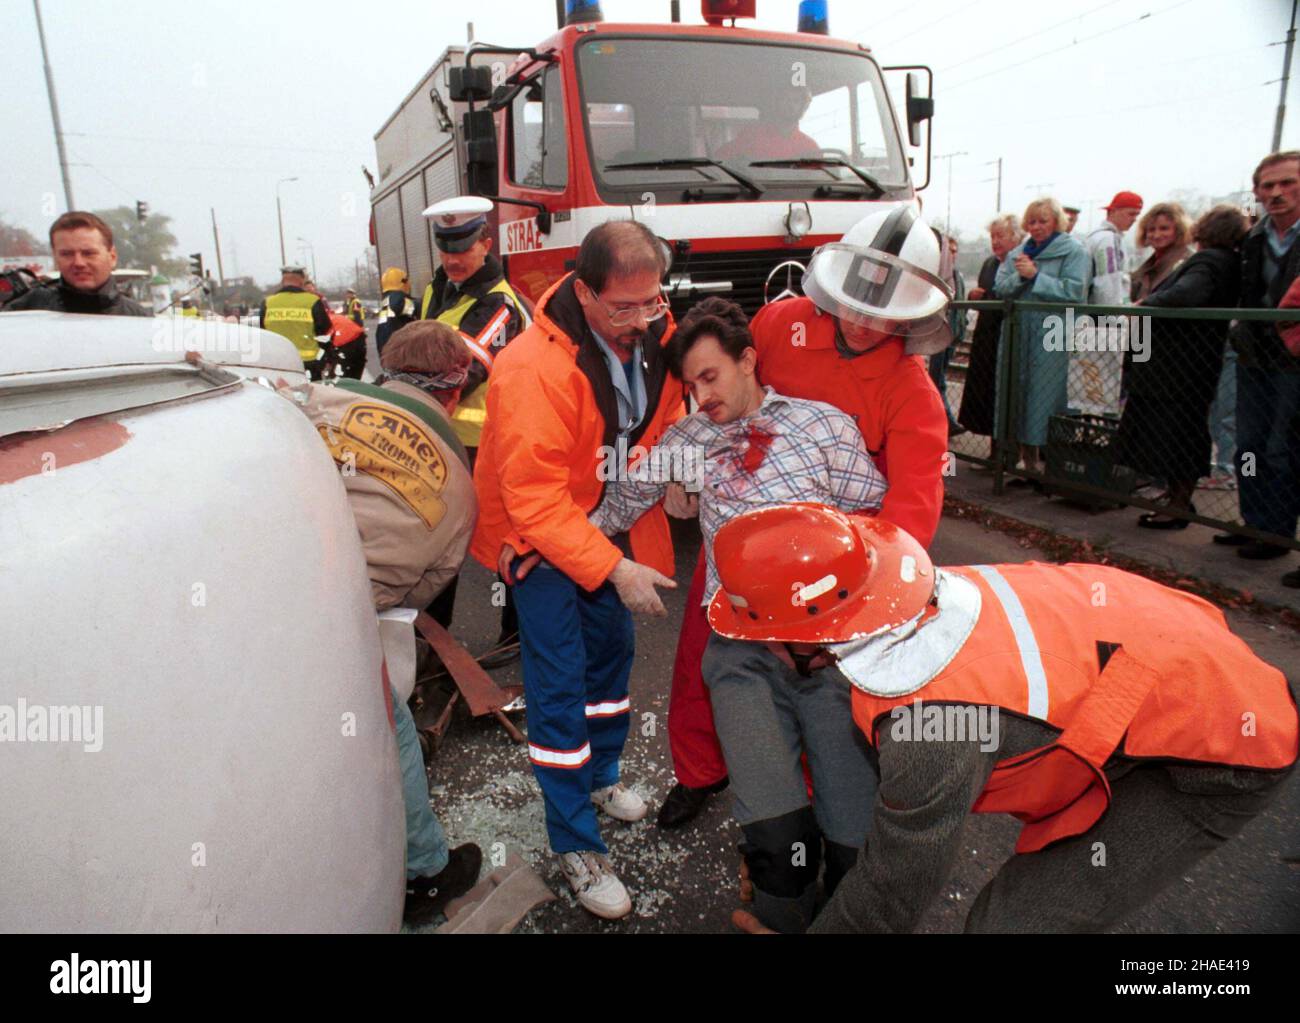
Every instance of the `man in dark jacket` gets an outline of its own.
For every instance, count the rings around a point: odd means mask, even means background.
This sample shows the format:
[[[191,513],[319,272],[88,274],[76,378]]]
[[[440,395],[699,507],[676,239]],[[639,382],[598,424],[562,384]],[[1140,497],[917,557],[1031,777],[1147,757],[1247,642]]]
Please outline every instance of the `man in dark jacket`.
[[[5,312],[37,309],[76,313],[136,316],[153,316],[152,312],[120,292],[111,275],[118,262],[111,229],[103,220],[89,212],[71,211],[60,216],[49,229],[50,243],[60,275],[60,280],[33,289],[5,306]]]
[[[468,448],[477,449],[485,416],[486,384],[493,360],[505,345],[529,323],[521,302],[505,278],[502,264],[491,254],[492,236],[487,218],[493,203],[481,197],[465,196],[444,200],[423,211],[432,224],[440,266],[421,297],[420,319],[436,319],[459,329],[475,359],[453,420],[459,437]]]
[[[1238,354],[1237,432],[1239,492],[1242,517],[1247,525],[1289,541],[1294,538],[1300,509],[1300,360],[1288,353],[1272,322],[1246,321],[1235,342]],[[1256,168],[1253,178],[1255,194],[1265,214],[1242,244],[1242,308],[1275,308],[1300,270],[1300,150],[1269,154]],[[1246,540],[1236,534],[1218,534],[1215,543],[1238,546],[1237,556],[1258,561],[1286,556],[1286,547]],[[1300,573],[1288,573],[1283,580],[1300,587]]]

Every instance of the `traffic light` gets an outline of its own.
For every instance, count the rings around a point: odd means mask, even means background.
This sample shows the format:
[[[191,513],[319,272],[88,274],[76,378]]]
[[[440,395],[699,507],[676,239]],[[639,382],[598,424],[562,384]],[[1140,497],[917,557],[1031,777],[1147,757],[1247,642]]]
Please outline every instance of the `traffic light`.
[[[144,223],[148,215],[148,204],[141,201],[136,201],[136,211],[137,221],[140,223]]]
[[[192,276],[203,278],[204,274],[203,261],[201,253],[194,253],[189,255],[189,271]]]

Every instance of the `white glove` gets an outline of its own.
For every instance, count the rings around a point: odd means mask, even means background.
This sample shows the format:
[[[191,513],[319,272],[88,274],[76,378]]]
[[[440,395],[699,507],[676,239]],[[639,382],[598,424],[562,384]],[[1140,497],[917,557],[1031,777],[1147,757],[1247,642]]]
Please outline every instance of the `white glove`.
[[[646,613],[661,617],[667,613],[654,587],[676,588],[676,583],[649,566],[641,564],[624,557],[609,575],[608,579],[615,587],[622,602],[632,613]]]

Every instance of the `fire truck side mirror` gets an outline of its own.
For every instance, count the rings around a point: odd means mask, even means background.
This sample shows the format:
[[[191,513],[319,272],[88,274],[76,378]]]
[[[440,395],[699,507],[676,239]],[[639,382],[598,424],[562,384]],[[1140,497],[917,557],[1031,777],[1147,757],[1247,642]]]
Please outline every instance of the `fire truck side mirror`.
[[[922,141],[921,128],[923,123],[934,116],[934,101],[932,97],[919,95],[920,90],[919,77],[916,73],[908,73],[906,80],[906,111],[909,141],[912,147],[919,147]]]
[[[463,130],[466,143],[467,163],[466,173],[469,193],[476,195],[495,195],[498,184],[498,157],[495,118],[491,110],[475,110],[463,116]]]
[[[452,67],[449,72],[449,93],[452,101],[457,103],[470,102],[485,102],[491,99],[493,91],[492,73],[491,68],[486,66],[472,67]]]

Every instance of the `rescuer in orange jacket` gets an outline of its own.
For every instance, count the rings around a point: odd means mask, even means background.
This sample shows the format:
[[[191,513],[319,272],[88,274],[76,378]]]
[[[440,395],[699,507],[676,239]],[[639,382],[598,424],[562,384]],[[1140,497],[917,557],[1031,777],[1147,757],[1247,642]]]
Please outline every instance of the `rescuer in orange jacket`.
[[[715,536],[714,555],[721,586],[709,609],[710,625],[725,637],[766,643],[791,663],[834,667],[852,691],[853,717],[878,754],[881,779],[869,841],[809,930],[816,932],[910,932],[952,872],[967,812],[1008,812],[1024,824],[1014,854],[978,895],[965,930],[1023,932],[1095,931],[1113,926],[1237,832],[1270,802],[1296,762],[1300,728],[1287,679],[1229,631],[1221,611],[1202,599],[1099,564],[1021,564],[935,569],[920,544],[886,521],[846,515],[823,505],[792,504],[731,519]],[[819,590],[815,605],[791,600],[792,587],[820,577],[834,581]],[[750,863],[745,885],[761,886],[763,863]],[[746,931],[761,929],[754,917],[739,911],[732,919]]]
[[[950,294],[937,276],[941,256],[933,234],[910,204],[870,214],[846,234],[840,243],[819,247],[803,279],[807,297],[776,301],[759,310],[750,325],[758,352],[760,381],[783,395],[829,403],[854,417],[870,455],[890,484],[879,514],[929,546],[941,517],[948,434],[946,412],[921,357],[943,349],[952,339],[944,314]],[[709,796],[726,786],[726,769],[700,667],[709,631],[702,609],[705,573],[701,559],[691,585],[674,666],[668,732],[677,782],[659,812],[659,826],[676,827],[694,818]]]
[[[608,539],[587,519],[603,498],[604,481],[625,470],[623,451],[654,444],[683,411],[681,383],[669,373],[663,347],[673,330],[660,282],[666,269],[664,247],[645,226],[630,221],[613,221],[589,231],[579,249],[575,269],[543,295],[533,323],[498,355],[488,382],[487,413],[474,477],[481,511],[471,550],[477,559],[512,583],[519,620],[530,759],[544,795],[549,841],[580,904],[599,917],[619,918],[632,910],[626,890],[609,866],[594,809],[624,821],[641,820],[648,811],[640,796],[619,782],[619,759],[629,726],[628,682],[634,653],[632,611],[665,614],[654,586],[674,586],[672,544],[662,507],[646,513],[625,533]]]

